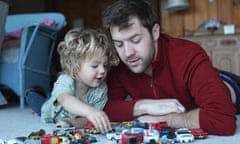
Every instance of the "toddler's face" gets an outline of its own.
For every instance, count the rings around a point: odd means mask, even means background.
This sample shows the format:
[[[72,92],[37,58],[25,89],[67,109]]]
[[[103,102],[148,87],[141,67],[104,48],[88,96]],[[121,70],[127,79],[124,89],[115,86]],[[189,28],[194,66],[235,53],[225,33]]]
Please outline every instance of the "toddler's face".
[[[96,87],[100,85],[105,79],[107,75],[108,65],[108,60],[107,56],[97,56],[87,61],[82,62],[81,64],[81,68],[77,75],[78,75],[78,80],[83,84],[90,87]]]

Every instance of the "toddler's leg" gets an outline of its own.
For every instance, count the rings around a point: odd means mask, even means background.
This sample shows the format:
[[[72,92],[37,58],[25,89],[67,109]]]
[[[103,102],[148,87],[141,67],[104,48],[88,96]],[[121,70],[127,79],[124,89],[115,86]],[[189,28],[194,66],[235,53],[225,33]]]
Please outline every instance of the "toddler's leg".
[[[26,101],[27,103],[33,111],[35,111],[40,117],[41,115],[41,108],[43,104],[47,99],[47,98],[43,96],[36,92],[32,91],[30,91],[26,96]]]

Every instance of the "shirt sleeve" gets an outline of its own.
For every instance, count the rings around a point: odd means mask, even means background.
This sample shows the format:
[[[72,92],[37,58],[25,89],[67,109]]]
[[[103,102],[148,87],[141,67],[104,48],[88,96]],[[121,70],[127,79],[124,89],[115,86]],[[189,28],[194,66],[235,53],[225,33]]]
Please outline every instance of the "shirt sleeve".
[[[74,85],[74,81],[70,76],[66,74],[63,74],[59,76],[57,80],[54,84],[54,85],[51,96],[53,98],[56,100],[57,97],[62,93],[68,93],[72,95],[74,95],[75,89]]]
[[[224,84],[220,77],[217,69],[213,67],[210,61],[205,53],[201,50],[196,48],[196,49],[190,52],[193,53],[188,55],[189,57],[186,56],[185,59],[188,59],[190,61],[185,61],[185,66],[182,70],[183,79],[186,78],[187,87],[190,91],[190,92],[194,99],[199,109],[200,109],[199,116],[200,127],[206,131],[210,134],[221,135],[230,135],[234,134],[236,126],[236,119],[235,115],[236,111],[234,104],[232,103],[230,93],[227,88]]]
[[[58,116],[60,112],[62,112],[63,107],[59,104],[58,104],[56,100],[59,95],[59,94],[64,93],[69,93],[73,94],[74,92],[74,83],[73,79],[69,76],[65,74],[61,74],[58,78],[54,84],[54,88],[53,88],[51,97],[45,102],[41,108],[41,120],[46,123],[54,123],[57,118],[57,114]],[[72,116],[69,112],[68,115],[70,115]]]
[[[214,71],[210,69],[207,63],[202,63],[202,64],[198,66],[198,70],[197,68],[192,75],[191,82],[190,86],[192,90],[191,92],[195,99],[200,109],[199,115],[200,127],[211,134],[222,135],[230,135],[234,134],[236,126],[236,119],[235,115],[236,111],[234,104],[232,103],[230,93],[218,75],[218,71],[216,70]],[[202,80],[205,79],[204,81]]]

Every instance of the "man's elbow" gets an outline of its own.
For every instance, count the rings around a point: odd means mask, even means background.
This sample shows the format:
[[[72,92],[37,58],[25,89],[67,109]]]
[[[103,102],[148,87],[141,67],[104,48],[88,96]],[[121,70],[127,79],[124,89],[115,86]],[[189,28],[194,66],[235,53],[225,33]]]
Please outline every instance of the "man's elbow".
[[[236,126],[237,128],[236,123],[234,120],[234,122],[228,123],[223,123],[222,126],[223,128],[217,131],[219,131],[219,134],[217,135],[226,136],[231,136],[235,134],[236,130]]]
[[[211,127],[206,128],[202,128],[207,130],[204,131],[206,131],[210,134],[212,135],[227,136],[231,136],[235,134],[237,125],[236,124],[236,120],[232,119],[231,120],[218,122],[211,126],[213,127],[209,128]]]

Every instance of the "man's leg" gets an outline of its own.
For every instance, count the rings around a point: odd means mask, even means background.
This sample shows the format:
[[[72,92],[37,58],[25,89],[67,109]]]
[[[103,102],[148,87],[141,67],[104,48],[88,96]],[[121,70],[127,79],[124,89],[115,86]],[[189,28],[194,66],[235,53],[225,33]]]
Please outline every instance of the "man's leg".
[[[240,114],[240,77],[232,73],[223,71],[220,71],[220,74],[219,74],[222,79],[229,89],[230,91],[233,103],[235,103],[237,110],[237,114]]]

